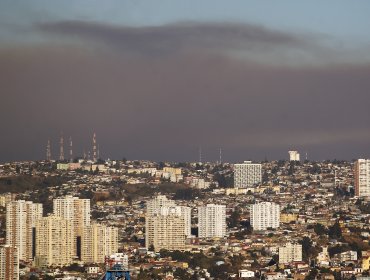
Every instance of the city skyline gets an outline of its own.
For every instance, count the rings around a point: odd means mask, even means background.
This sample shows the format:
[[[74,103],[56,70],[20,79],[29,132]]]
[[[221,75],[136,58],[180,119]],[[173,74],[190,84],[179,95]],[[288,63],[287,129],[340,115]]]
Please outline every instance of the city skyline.
[[[164,1],[159,4],[148,1],[92,1],[87,5],[80,1],[66,1],[52,4],[44,0],[15,2],[6,0],[0,3],[0,87],[1,102],[0,125],[3,129],[0,148],[1,162],[16,160],[45,160],[45,148],[50,138],[53,158],[57,158],[59,132],[64,131],[66,151],[69,136],[73,137],[73,154],[82,156],[84,148],[89,149],[92,133],[97,132],[102,159],[146,159],[160,161],[197,161],[199,146],[205,161],[217,161],[222,147],[224,162],[240,162],[244,160],[287,159],[287,151],[293,149],[313,160],[369,158],[370,130],[368,126],[370,119],[368,111],[370,85],[369,24],[369,3],[352,4],[345,1],[335,1],[300,3],[293,1],[276,2],[244,1],[225,2],[221,1]]]

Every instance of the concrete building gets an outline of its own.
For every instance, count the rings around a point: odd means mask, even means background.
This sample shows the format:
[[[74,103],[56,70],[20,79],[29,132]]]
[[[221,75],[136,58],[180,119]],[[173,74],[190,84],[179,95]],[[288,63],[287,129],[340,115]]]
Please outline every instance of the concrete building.
[[[19,280],[19,260],[18,249],[9,245],[4,245],[6,246],[0,246],[0,279],[5,280]]]
[[[85,227],[82,238],[81,255],[81,260],[86,263],[104,263],[105,257],[118,252],[118,230],[116,227],[112,227],[97,223],[93,223],[89,226]]]
[[[176,206],[175,201],[169,199],[163,195],[158,195],[147,202],[146,217],[145,221],[146,223],[146,247],[148,248],[153,244],[155,251],[159,251],[160,249],[175,250],[183,250],[185,247],[185,238],[191,234],[191,208],[183,206]]]
[[[289,156],[289,160],[292,161],[300,161],[300,153],[299,155],[298,151],[288,151]]]
[[[7,204],[6,211],[6,243],[12,247],[17,247],[19,256],[19,259],[28,262],[32,261],[35,254],[34,249],[35,225],[37,220],[41,218],[43,214],[43,208],[42,204],[38,204],[29,201],[19,200],[17,201],[12,201]]]
[[[146,216],[146,248],[149,249],[153,245],[156,252],[160,251],[161,249],[172,250],[185,250],[185,225],[184,218],[175,214],[171,214],[167,215],[155,214]]]
[[[301,244],[293,243],[288,243],[283,246],[279,247],[279,263],[282,264],[286,264],[295,261],[302,261],[302,246]]]
[[[74,255],[80,258],[81,256],[81,239],[83,232],[84,228],[90,225],[90,199],[80,199],[77,197],[70,196],[66,196],[62,198],[58,198],[53,200],[53,215],[64,218],[72,222],[73,231],[74,237]]]
[[[36,253],[35,262],[36,266],[41,267],[54,265],[61,266],[69,265],[73,262],[74,254],[74,242],[73,225],[72,221],[61,217],[51,215],[51,216],[41,218],[36,223]]]
[[[191,235],[191,209],[190,207],[182,206],[169,206],[165,207],[161,207],[159,211],[160,215],[166,216],[171,215],[176,215],[183,218],[184,220],[184,233],[186,237],[190,237]]]
[[[165,195],[159,195],[146,202],[146,214],[149,215],[158,214],[160,211],[161,207],[169,207],[176,206],[175,201],[167,198]]]
[[[199,231],[198,233],[200,238],[211,238],[216,237],[223,238],[226,234],[226,206],[224,205],[208,204],[205,206],[198,207],[198,225]]]
[[[264,202],[252,205],[251,204],[250,213],[250,223],[254,230],[265,230],[268,228],[278,228],[280,224],[280,206],[277,204],[269,202]]]
[[[251,187],[262,182],[262,165],[260,164],[254,164],[250,161],[244,161],[244,163],[238,164],[234,164],[234,187],[237,188],[242,188]]]
[[[355,173],[354,171],[355,179],[355,195],[361,197],[370,197],[370,160],[368,159],[358,159],[355,163]]]
[[[6,207],[6,205],[10,202],[15,200],[16,194],[12,193],[7,193],[0,195],[0,206],[2,207]]]

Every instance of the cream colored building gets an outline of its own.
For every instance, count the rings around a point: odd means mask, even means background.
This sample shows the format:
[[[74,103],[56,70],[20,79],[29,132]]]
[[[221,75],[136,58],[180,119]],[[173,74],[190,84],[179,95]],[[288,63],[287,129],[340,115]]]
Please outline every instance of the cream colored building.
[[[43,209],[42,204],[38,204],[29,201],[19,200],[17,201],[12,201],[7,204],[6,211],[6,244],[18,248],[19,259],[27,262],[32,261],[33,257],[33,242],[34,230],[37,220],[41,218],[43,213]]]
[[[156,252],[160,251],[161,249],[172,250],[185,250],[185,225],[184,218],[175,214],[171,214],[167,215],[162,215],[158,214],[150,215],[146,216],[146,249],[153,245]]]
[[[56,216],[53,215],[41,218],[36,223],[36,254],[35,261],[37,266],[41,267],[54,265],[59,266],[63,266],[71,264],[73,262],[74,252],[74,238],[72,221]]]
[[[79,199],[78,197],[68,196],[64,196],[66,197],[58,198],[53,200],[53,214],[56,216],[62,217],[72,222],[73,231],[74,237],[74,255],[80,257],[81,255],[81,250],[78,244],[81,244],[81,240],[83,232],[83,228],[90,225],[90,199]]]
[[[104,263],[105,257],[113,254],[118,252],[118,228],[109,226],[97,223],[93,223],[89,226],[85,226],[82,238],[81,251],[81,260],[86,263]]]
[[[361,197],[370,197],[370,159],[358,159],[355,163],[354,173],[355,181],[355,195]]]
[[[168,173],[170,173],[174,175],[181,175],[182,170],[181,168],[169,167],[164,167],[163,170],[163,172]]]
[[[167,198],[165,195],[158,195],[152,199],[148,201],[147,200],[146,209],[146,214],[149,215],[157,214],[160,212],[160,208],[163,207],[169,207],[176,206],[175,201]]]
[[[19,260],[18,249],[9,245],[4,245],[6,246],[0,246],[0,279],[3,280],[19,280]]]
[[[0,206],[2,207],[6,207],[7,203],[8,203],[15,200],[16,194],[12,193],[7,193],[0,195]]]
[[[295,221],[293,222],[297,221],[298,217],[298,214],[292,213],[281,213],[280,216],[280,222],[283,223],[289,223]]]
[[[282,264],[286,264],[295,261],[302,261],[302,246],[301,244],[293,243],[287,243],[283,246],[279,247],[279,263]]]
[[[166,196],[162,195],[158,195],[152,199],[147,202],[147,207],[146,216],[152,216],[158,214],[165,216],[170,215],[176,215],[184,219],[184,233],[187,238],[191,235],[191,208],[184,206],[177,206],[174,200],[169,200]]]

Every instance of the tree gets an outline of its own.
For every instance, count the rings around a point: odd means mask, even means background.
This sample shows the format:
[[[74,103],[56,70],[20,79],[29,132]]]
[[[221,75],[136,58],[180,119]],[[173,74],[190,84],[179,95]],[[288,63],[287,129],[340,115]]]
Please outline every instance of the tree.
[[[300,243],[302,246],[302,250],[303,258],[306,259],[307,259],[309,255],[309,251],[312,247],[312,241],[309,237],[305,236],[300,242]]]
[[[305,277],[305,280],[312,280],[316,279],[316,277],[318,274],[318,270],[314,268],[315,269],[310,270],[309,274]]]
[[[239,209],[235,209],[230,216],[229,221],[229,227],[233,228],[238,226],[239,224],[240,217],[240,213]]]
[[[327,234],[327,230],[325,226],[319,223],[316,223],[314,226],[314,230],[316,234],[321,236],[322,235]]]
[[[149,248],[148,246],[148,251],[153,251],[154,253],[155,249],[153,244],[150,244]]]
[[[341,228],[338,221],[336,221],[334,225],[330,227],[329,226],[329,231],[328,233],[330,238],[337,239],[341,238],[342,237],[342,233]]]

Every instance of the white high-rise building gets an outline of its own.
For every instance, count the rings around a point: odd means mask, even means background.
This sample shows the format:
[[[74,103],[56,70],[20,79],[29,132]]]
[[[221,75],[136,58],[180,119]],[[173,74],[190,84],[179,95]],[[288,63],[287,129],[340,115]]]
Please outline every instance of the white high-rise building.
[[[90,199],[80,199],[77,197],[70,196],[66,196],[62,198],[58,198],[53,200],[53,215],[64,218],[72,222],[73,231],[74,237],[74,252],[75,256],[80,257],[81,255],[81,250],[80,246],[84,228],[90,225]]]
[[[19,260],[18,249],[9,245],[4,245],[6,246],[0,246],[0,279],[3,280],[19,280]]]
[[[208,204],[205,206],[198,207],[198,227],[199,231],[198,234],[200,238],[209,238],[218,237],[222,238],[222,237],[226,236],[226,206],[224,205]]]
[[[370,160],[368,159],[358,159],[355,163],[355,195],[361,197],[370,197]]]
[[[71,264],[73,262],[74,254],[74,238],[72,221],[58,216],[51,215],[51,216],[41,218],[36,223],[36,254],[35,261],[36,265],[41,267],[54,265],[59,266],[63,266]]]
[[[280,223],[280,206],[277,204],[269,202],[264,202],[252,205],[251,204],[250,211],[250,223],[254,230],[265,230],[268,228],[278,228]]]
[[[118,228],[96,223],[92,223],[91,225],[84,228],[82,239],[81,260],[86,263],[104,263],[106,257],[112,254],[118,253]]]
[[[36,221],[42,217],[43,213],[43,209],[42,204],[34,203],[29,201],[19,200],[17,201],[12,201],[7,204],[6,211],[6,244],[7,244],[18,249],[19,259],[28,262],[33,260],[34,254],[34,249],[35,247],[33,243],[35,232],[34,230]]]
[[[234,187],[237,188],[242,188],[251,187],[262,182],[262,165],[260,164],[255,164],[250,161],[244,161],[244,163],[238,164],[234,164]]]
[[[290,161],[300,161],[300,153],[299,155],[298,151],[288,151],[289,155]]]
[[[301,244],[293,243],[288,243],[283,246],[279,247],[279,263],[284,264],[286,264],[295,261],[302,261],[302,246]]]

